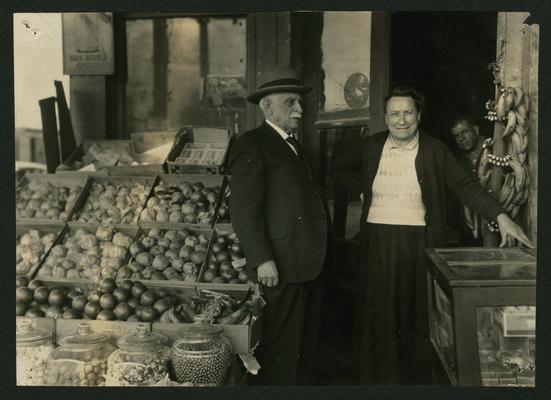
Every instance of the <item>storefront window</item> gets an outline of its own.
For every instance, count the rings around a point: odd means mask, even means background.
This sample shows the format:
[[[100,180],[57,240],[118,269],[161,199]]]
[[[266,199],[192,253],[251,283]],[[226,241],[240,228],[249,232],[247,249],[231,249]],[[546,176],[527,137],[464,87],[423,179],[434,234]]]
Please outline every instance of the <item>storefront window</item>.
[[[242,16],[221,16],[211,17],[202,16],[198,17],[181,17],[136,19],[126,20],[127,63],[126,102],[125,126],[127,135],[133,132],[178,129],[185,125],[197,125],[220,126],[241,130],[245,123],[246,25],[246,18]]]

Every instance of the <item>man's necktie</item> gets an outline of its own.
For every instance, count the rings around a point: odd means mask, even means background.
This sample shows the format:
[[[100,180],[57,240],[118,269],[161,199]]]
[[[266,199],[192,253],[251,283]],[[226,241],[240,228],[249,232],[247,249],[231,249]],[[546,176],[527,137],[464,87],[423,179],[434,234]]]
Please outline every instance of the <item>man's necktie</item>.
[[[305,167],[307,171],[311,178],[311,176],[310,169],[303,152],[300,144],[297,139],[293,136],[289,135],[285,140],[292,145],[296,152],[298,157]]]

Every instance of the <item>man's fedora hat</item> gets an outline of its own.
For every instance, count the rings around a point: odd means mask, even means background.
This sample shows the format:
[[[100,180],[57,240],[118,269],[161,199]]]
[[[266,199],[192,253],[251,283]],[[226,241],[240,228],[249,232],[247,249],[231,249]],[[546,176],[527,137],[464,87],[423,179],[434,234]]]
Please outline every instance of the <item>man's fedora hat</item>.
[[[287,67],[280,67],[278,66],[262,72],[258,79],[258,88],[247,96],[247,100],[252,103],[257,104],[260,102],[261,98],[268,94],[282,92],[287,92],[303,94],[310,92],[312,87],[301,85],[298,74],[293,68]]]

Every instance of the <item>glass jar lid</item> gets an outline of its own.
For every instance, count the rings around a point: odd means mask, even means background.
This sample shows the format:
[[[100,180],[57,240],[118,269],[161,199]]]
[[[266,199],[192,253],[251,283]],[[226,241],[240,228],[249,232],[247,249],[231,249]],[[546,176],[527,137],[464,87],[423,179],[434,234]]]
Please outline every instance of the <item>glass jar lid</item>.
[[[178,331],[180,337],[176,342],[183,343],[197,343],[202,342],[206,340],[210,340],[212,336],[218,335],[224,331],[222,327],[210,324],[192,324]]]
[[[168,338],[161,334],[155,332],[149,331],[147,324],[138,324],[135,332],[121,338],[117,341],[117,345],[121,350],[130,351],[154,351],[160,349],[168,342]]]
[[[34,321],[30,319],[23,319],[17,324],[16,329],[16,342],[28,344],[29,343],[40,341],[51,338],[51,334],[45,330],[41,329],[35,327]]]
[[[92,331],[91,327],[91,323],[86,322],[79,323],[76,331],[68,334],[63,337],[59,341],[61,345],[79,345],[77,344],[91,345],[101,343],[109,340],[110,336],[104,333]]]

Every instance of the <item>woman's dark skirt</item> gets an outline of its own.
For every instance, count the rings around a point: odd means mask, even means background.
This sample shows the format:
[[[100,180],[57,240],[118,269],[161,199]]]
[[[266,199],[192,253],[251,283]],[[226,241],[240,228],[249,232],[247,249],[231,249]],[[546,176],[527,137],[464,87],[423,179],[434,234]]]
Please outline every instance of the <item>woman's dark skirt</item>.
[[[359,384],[431,384],[431,379],[428,324],[426,270],[425,265],[425,226],[413,226],[388,225],[363,223],[361,235],[361,263],[359,275],[355,352],[359,375]]]

